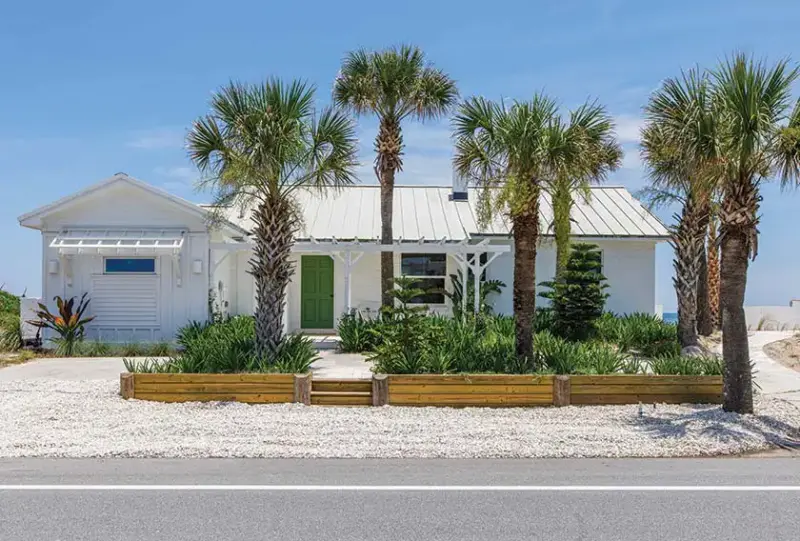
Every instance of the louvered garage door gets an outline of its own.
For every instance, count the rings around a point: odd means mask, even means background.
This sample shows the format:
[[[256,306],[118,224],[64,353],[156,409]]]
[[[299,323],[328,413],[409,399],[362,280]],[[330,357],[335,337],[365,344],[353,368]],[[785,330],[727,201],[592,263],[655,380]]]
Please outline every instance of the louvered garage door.
[[[93,279],[93,291],[90,303],[90,309],[95,318],[92,324],[99,327],[124,328],[155,328],[159,326],[159,277],[151,275],[147,276],[121,275],[95,275]]]

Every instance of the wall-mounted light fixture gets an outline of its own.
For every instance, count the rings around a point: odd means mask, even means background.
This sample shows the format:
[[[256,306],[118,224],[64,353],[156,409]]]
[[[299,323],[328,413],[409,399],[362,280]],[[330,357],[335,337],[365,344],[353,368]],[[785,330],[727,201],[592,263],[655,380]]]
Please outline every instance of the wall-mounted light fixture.
[[[47,264],[47,272],[50,274],[58,274],[59,272],[59,261],[54,259],[53,260],[49,260]]]
[[[192,261],[192,270],[193,274],[202,274],[203,264],[202,260],[197,259]]]

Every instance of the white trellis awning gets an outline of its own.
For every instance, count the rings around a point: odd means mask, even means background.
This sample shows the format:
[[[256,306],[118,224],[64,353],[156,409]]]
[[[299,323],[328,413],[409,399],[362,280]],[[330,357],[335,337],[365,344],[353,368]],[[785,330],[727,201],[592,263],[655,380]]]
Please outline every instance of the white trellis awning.
[[[108,230],[67,230],[63,231],[50,243],[50,247],[58,249],[59,254],[102,254],[123,255],[166,254],[179,254],[184,243],[185,231],[179,230],[148,230],[144,229]]]

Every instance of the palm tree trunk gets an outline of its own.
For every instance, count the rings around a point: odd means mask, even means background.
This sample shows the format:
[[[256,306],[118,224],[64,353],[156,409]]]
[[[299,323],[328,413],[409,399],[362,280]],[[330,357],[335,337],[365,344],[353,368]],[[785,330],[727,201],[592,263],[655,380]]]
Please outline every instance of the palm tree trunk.
[[[699,334],[703,336],[709,336],[713,333],[714,329],[711,310],[708,283],[708,272],[707,251],[705,243],[705,234],[709,221],[707,209],[700,224],[700,231],[697,232],[702,236],[701,247],[700,265],[698,273],[697,292],[697,329]]]
[[[572,200],[571,195],[568,190],[564,192],[557,190],[554,193],[552,200],[554,216],[553,220],[554,226],[554,232],[556,247],[556,279],[560,278],[566,268],[569,259],[570,251],[570,242],[571,228],[570,215],[572,204]]]
[[[717,238],[717,225],[716,220],[712,217],[709,221],[707,247],[707,264],[709,305],[713,327],[716,332],[721,329],[720,281],[720,273],[719,248]]]
[[[756,186],[746,179],[741,180],[725,194],[720,213],[721,259],[721,289],[724,377],[723,407],[725,411],[741,413],[753,413],[752,378],[744,303],[749,258],[757,253],[757,217],[759,198]]]
[[[697,323],[697,298],[698,280],[705,237],[705,229],[700,226],[702,215],[702,211],[690,197],[684,205],[678,224],[673,230],[670,242],[675,250],[674,268],[675,274],[673,281],[676,292],[678,308],[678,338],[682,348],[698,346]]]
[[[255,243],[253,255],[249,262],[250,266],[249,272],[254,278],[256,293],[255,327],[256,339],[256,354],[261,358],[272,359],[283,337],[283,316],[286,299],[286,290],[294,270],[290,257],[295,234],[296,222],[291,201],[279,196],[274,196],[260,203],[253,211],[254,228],[253,233]]]
[[[396,172],[402,169],[402,136],[399,121],[389,118],[383,118],[380,123],[379,130],[375,143],[375,149],[377,154],[375,168],[378,175],[381,188],[381,245],[392,245],[394,240],[392,223],[393,219],[393,195]],[[382,306],[391,307],[394,303],[394,298],[391,292],[394,287],[394,251],[381,251],[381,278]]]
[[[394,170],[382,171],[382,180],[380,188],[381,198],[381,243],[385,245],[393,245],[393,230],[392,226],[393,212],[393,202]],[[382,306],[387,307],[393,306],[394,298],[391,293],[393,288],[394,274],[394,251],[381,251],[381,276]]]
[[[535,268],[539,228],[539,207],[537,198],[533,208],[524,214],[515,216],[513,220],[514,255],[513,302],[515,321],[515,334],[516,354],[519,360],[533,360],[533,336],[536,296],[536,277]]]

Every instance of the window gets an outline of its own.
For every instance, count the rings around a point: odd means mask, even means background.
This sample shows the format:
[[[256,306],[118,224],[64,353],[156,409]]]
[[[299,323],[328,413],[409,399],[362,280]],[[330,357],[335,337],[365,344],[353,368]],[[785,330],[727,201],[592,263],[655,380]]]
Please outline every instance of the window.
[[[106,274],[115,273],[144,273],[155,274],[155,258],[106,258],[104,261],[104,271]]]
[[[416,278],[416,287],[427,292],[415,298],[410,302],[417,304],[445,304],[445,298],[446,254],[401,254],[401,275]]]

